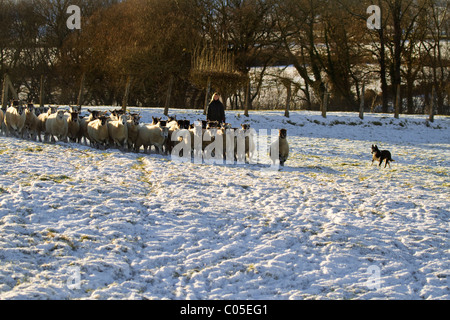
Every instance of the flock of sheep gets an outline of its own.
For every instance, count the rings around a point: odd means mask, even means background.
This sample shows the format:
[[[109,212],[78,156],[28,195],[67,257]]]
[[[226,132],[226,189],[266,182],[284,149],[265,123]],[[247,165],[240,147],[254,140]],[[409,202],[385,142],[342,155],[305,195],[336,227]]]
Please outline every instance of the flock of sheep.
[[[150,153],[152,145],[159,154],[170,154],[177,144],[185,139],[190,140],[190,151],[195,152],[194,144],[197,127],[188,120],[180,120],[170,117],[166,120],[152,117],[153,122],[150,124],[140,123],[141,116],[137,113],[125,113],[122,109],[109,111],[88,110],[89,116],[81,116],[81,107],[72,107],[68,110],[63,110],[56,107],[35,107],[32,103],[24,106],[15,100],[5,113],[0,110],[1,131],[6,135],[42,142],[53,142],[57,141],[83,143],[99,149],[105,149],[113,147],[123,151],[130,151],[139,152],[143,146],[144,153]],[[249,125],[244,125],[238,129],[233,128],[228,124],[220,124],[212,122],[201,121],[201,151],[203,152],[218,136],[222,136],[223,156],[228,155],[230,145],[235,159],[244,157],[244,161],[250,159],[251,155],[255,150],[255,144],[251,142],[251,133]],[[280,136],[280,164],[283,165],[286,160],[289,149],[285,136]],[[226,129],[234,129],[239,132],[243,143],[239,145],[237,135],[232,137],[233,141],[228,140],[229,136],[224,134]],[[190,137],[180,135],[175,131],[181,130],[189,133]],[[211,129],[219,131],[219,135],[213,134]],[[242,151],[237,155],[237,150]],[[209,134],[209,138],[203,139]]]

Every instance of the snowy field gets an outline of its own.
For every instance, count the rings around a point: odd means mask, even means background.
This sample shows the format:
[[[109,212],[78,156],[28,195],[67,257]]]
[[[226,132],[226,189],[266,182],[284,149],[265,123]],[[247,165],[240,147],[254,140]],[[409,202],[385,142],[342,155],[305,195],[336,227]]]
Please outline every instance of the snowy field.
[[[437,117],[434,123],[426,124],[426,116],[403,116],[395,120],[392,115],[368,114],[362,121],[354,113],[330,113],[326,119],[313,112],[291,112],[290,119],[283,117],[283,112],[254,112],[247,119],[237,111],[227,111],[227,121],[236,126],[248,121],[256,130],[287,128],[292,153],[285,166],[278,171],[268,170],[266,164],[242,165],[178,163],[168,156],[125,153],[111,149],[103,151],[72,143],[45,144],[0,136],[0,299],[331,299],[449,299],[450,259],[449,235],[450,205],[450,117]],[[388,169],[371,163],[371,144],[391,151],[394,161]],[[191,120],[204,119],[200,111],[171,110],[171,114]],[[162,109],[141,110],[144,122],[151,122],[151,116],[162,116]]]

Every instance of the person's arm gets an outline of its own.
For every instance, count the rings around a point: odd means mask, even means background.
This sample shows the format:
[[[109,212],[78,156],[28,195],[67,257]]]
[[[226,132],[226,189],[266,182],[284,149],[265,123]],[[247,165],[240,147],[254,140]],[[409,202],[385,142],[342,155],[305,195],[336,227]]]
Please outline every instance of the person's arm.
[[[222,103],[220,111],[221,113],[221,118],[224,123],[225,123],[225,108],[223,104]]]
[[[211,117],[211,102],[208,106],[206,116],[206,120],[209,121]]]

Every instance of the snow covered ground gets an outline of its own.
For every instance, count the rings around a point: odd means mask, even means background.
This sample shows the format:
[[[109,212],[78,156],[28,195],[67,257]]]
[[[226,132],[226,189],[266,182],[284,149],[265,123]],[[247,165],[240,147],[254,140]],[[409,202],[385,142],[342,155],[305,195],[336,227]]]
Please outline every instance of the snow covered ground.
[[[280,171],[267,170],[266,164],[253,165],[199,164],[173,162],[169,156],[123,153],[117,150],[98,151],[75,143],[44,144],[0,136],[0,299],[449,299],[450,259],[449,237],[450,203],[450,117],[437,117],[434,123],[426,124],[426,116],[403,116],[396,120],[391,115],[369,114],[361,121],[356,114],[330,113],[326,119],[313,112],[292,112],[290,119],[283,117],[283,112],[254,112],[247,118],[238,112],[227,111],[227,121],[236,126],[248,121],[256,130],[287,128],[292,155]],[[371,166],[371,144],[391,150],[394,161],[391,168]],[[171,110],[177,117],[195,120],[204,118],[199,110]],[[141,110],[144,122],[151,122],[151,116],[163,115],[161,109]]]

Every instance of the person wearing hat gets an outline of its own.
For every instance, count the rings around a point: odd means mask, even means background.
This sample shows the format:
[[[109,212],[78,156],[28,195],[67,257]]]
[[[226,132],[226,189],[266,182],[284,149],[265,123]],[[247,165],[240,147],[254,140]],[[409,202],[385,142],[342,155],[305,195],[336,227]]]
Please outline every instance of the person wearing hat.
[[[225,115],[224,106],[220,100],[220,96],[218,93],[214,93],[214,94],[210,103],[207,110],[207,121],[217,121],[220,123],[224,123],[225,121]]]

